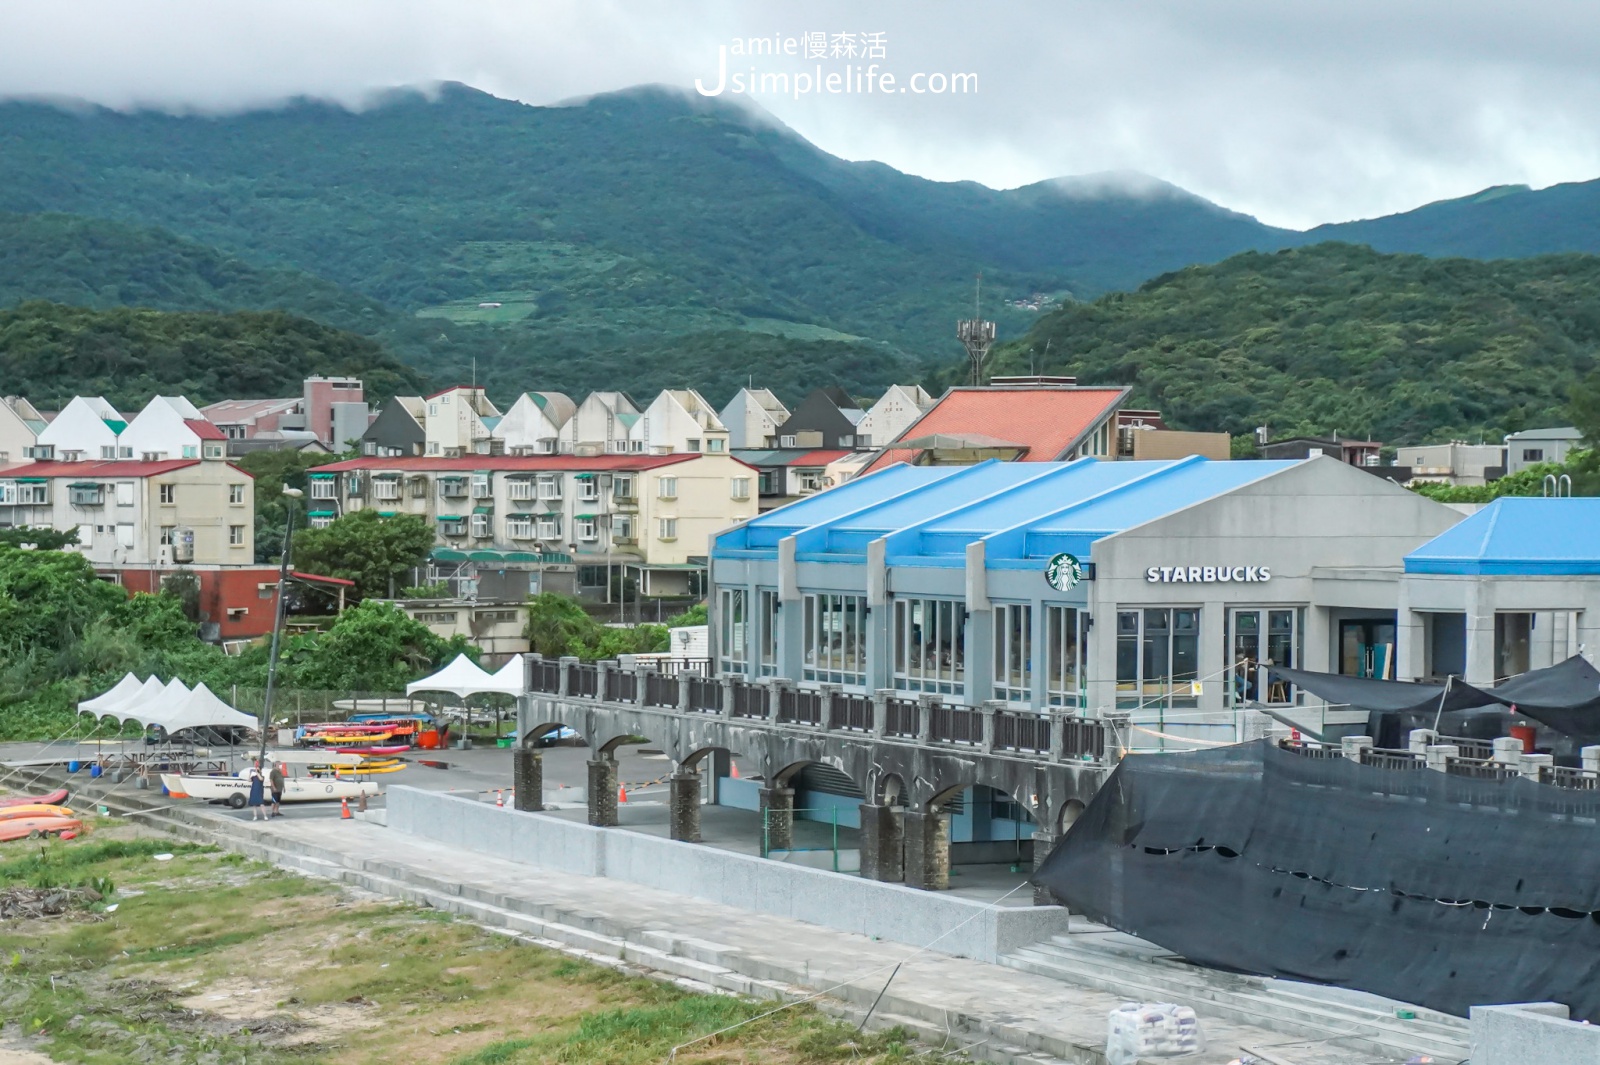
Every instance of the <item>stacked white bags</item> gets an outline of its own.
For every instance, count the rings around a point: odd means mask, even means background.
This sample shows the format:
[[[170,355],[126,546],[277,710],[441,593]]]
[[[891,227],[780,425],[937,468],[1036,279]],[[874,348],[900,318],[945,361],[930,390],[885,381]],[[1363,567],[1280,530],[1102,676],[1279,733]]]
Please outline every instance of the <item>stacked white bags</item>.
[[[1107,1065],[1134,1065],[1140,1058],[1157,1057],[1172,1057],[1196,1053],[1204,1050],[1204,1040],[1193,1009],[1169,1003],[1148,1004],[1126,1003],[1109,1013],[1107,1042],[1105,1054]]]

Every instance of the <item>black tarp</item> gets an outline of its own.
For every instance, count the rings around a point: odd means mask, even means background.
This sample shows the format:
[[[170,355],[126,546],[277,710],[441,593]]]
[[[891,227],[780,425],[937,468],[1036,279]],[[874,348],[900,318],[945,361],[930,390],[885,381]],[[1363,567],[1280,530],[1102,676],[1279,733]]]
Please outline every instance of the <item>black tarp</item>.
[[[1574,656],[1554,666],[1513,677],[1491,690],[1492,694],[1503,703],[1514,705],[1519,713],[1541,722],[1581,743],[1600,743],[1600,672],[1582,657]]]
[[[1359,989],[1464,1016],[1472,1004],[1558,1000],[1577,1018],[1600,1020],[1600,793],[1557,788],[1524,780],[1482,780],[1424,770],[1384,770],[1337,757],[1313,758],[1261,742],[1180,755],[1136,755],[1126,758],[1034,876],[1075,910],[1207,966]]]
[[[1272,677],[1295,685],[1331,703],[1376,711],[1415,712],[1459,711],[1490,705],[1497,701],[1493,695],[1454,679],[1447,694],[1443,685],[1386,680],[1307,671],[1277,666],[1269,667]]]

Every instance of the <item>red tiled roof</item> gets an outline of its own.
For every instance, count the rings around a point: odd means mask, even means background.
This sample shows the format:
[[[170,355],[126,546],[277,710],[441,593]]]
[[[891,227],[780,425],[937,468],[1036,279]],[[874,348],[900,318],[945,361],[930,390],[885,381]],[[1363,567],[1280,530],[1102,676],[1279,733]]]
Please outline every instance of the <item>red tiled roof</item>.
[[[998,387],[994,388],[960,388],[950,391],[896,439],[911,440],[936,434],[982,434],[1002,437],[1028,449],[1018,461],[1053,461],[1061,458],[1092,425],[1117,408],[1128,393],[1128,388],[1081,388]],[[869,474],[896,462],[911,462],[920,452],[916,449],[897,449],[891,444],[861,472]]]
[[[185,419],[185,423],[201,440],[227,440],[226,436],[218,427],[208,420],[200,419]]]
[[[198,459],[179,459],[147,462],[130,460],[87,461],[72,462],[51,460],[12,465],[0,468],[0,477],[77,477],[88,479],[99,477],[121,478],[153,476],[200,464]]]
[[[315,467],[312,472],[340,472],[354,470],[393,470],[419,472],[530,471],[592,471],[597,472],[649,470],[706,457],[697,453],[675,453],[667,455],[607,455],[591,457],[564,455],[536,456],[498,456],[476,455],[457,458],[405,456],[395,457],[363,457]]]
[[[297,579],[313,582],[326,583],[354,587],[356,582],[352,580],[291,570],[290,576]]]

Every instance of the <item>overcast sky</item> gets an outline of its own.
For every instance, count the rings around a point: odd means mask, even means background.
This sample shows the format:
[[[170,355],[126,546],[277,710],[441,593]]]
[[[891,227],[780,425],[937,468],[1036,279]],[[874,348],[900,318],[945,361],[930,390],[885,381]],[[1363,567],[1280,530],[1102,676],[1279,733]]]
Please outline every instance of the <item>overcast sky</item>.
[[[1011,187],[1055,176],[1110,171],[1149,173],[1272,223],[1298,227],[1387,213],[1505,183],[1544,185],[1600,177],[1600,6],[1589,0],[1413,2],[1409,0],[914,0],[794,3],[769,0],[0,0],[0,95],[63,95],[119,106],[227,111],[306,93],[356,103],[375,88],[453,80],[537,105],[650,82],[715,88],[719,47],[754,37],[800,38],[805,33],[854,34],[858,49],[875,33],[883,58],[729,57],[730,71],[826,74],[873,62],[897,79],[890,93],[755,97],[762,105],[824,149],[850,159],[877,159],[918,175]],[[975,94],[899,92],[915,74],[976,74]]]

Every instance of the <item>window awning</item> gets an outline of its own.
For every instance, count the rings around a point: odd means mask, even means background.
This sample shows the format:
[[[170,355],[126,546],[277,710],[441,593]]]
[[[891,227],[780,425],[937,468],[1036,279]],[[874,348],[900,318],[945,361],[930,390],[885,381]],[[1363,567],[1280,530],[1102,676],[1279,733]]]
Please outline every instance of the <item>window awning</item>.
[[[385,518],[390,518],[398,516],[399,512],[393,511],[378,511],[378,516]]]
[[[494,510],[493,506],[478,506],[473,508],[473,514],[493,514]]]
[[[332,517],[336,516],[336,512],[331,510],[317,510],[308,512],[308,517]]]
[[[309,474],[309,478],[316,480],[333,480],[337,475],[333,473],[318,473],[314,472]]]
[[[580,480],[592,480],[595,478],[595,474],[591,473],[575,473],[575,479]]]
[[[512,519],[518,519],[531,520],[535,518],[535,514],[524,512],[509,512],[506,516]]]
[[[573,563],[572,556],[563,552],[550,552],[546,553],[512,550],[497,550],[481,549],[469,550],[442,547],[433,549],[431,556],[435,562],[454,562],[473,561],[496,564],[507,563],[558,565],[569,565]]]
[[[463,481],[467,480],[467,476],[463,474],[440,474],[437,479],[443,481]]]
[[[439,523],[461,523],[467,521],[467,516],[463,515],[447,515],[436,518]]]
[[[398,472],[380,472],[372,474],[374,479],[399,479],[402,475]]]
[[[594,514],[578,514],[574,516],[579,520],[595,520],[598,516]]]
[[[100,490],[103,484],[97,482],[74,482],[69,485],[70,488],[77,489],[87,489]]]
[[[46,483],[47,479],[42,477],[19,477],[15,479],[17,483]]]

